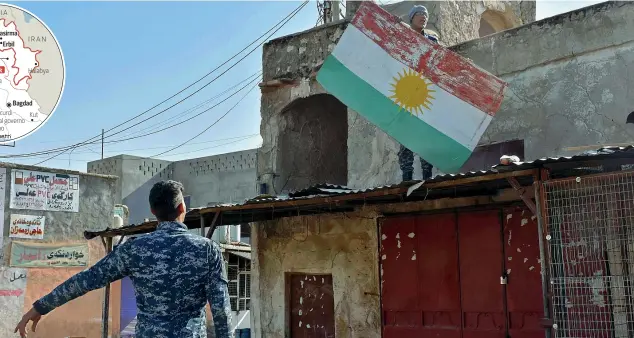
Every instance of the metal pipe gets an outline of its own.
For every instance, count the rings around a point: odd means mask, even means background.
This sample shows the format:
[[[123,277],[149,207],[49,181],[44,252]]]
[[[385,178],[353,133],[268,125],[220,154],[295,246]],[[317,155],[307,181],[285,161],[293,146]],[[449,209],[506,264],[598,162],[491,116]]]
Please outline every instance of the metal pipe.
[[[110,283],[108,283],[105,288],[104,302],[103,306],[102,317],[102,338],[108,338],[109,320],[109,311],[110,289]],[[112,247],[113,241],[112,236],[105,239],[104,245],[106,250],[106,255],[112,251]],[[103,242],[103,237],[102,240]]]
[[[538,233],[541,268],[542,291],[544,316],[549,320],[551,319],[550,309],[549,292],[547,273],[548,266],[546,260],[546,252],[545,241],[543,230],[544,229],[542,217],[542,208],[540,190],[541,192],[541,180],[534,181],[534,192],[537,214],[535,215],[537,219]],[[551,338],[552,332],[552,327],[545,327],[545,332],[546,338]]]
[[[201,214],[200,221],[200,236],[205,236],[205,217],[202,215]]]

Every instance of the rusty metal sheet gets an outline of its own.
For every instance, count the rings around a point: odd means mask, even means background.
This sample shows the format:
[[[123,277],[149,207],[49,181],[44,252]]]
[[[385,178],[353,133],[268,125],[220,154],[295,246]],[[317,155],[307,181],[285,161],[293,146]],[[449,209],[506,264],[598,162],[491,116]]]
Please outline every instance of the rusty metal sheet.
[[[504,210],[502,219],[504,226],[504,251],[506,272],[508,276],[508,283],[506,287],[507,307],[509,322],[509,335],[514,338],[543,338],[545,333],[544,329],[540,324],[540,320],[544,317],[543,308],[543,298],[541,286],[541,267],[538,235],[539,236],[536,218],[527,208],[516,208],[508,208]]]
[[[291,338],[335,338],[334,309],[333,281],[331,275],[299,274],[291,274],[290,279],[290,326]]]
[[[506,320],[504,302],[504,288],[500,281],[503,271],[500,214],[498,210],[463,213],[458,215],[460,269],[462,308],[464,321],[463,338],[481,338],[506,337]]]

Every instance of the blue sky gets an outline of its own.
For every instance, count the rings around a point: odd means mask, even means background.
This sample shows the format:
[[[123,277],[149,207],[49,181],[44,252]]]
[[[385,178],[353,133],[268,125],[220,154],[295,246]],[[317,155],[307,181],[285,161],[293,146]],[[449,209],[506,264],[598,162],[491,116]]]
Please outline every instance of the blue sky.
[[[223,62],[273,26],[301,3],[293,1],[273,2],[11,2],[34,13],[50,27],[61,44],[66,64],[66,85],[62,100],[55,113],[43,127],[25,139],[17,141],[15,148],[0,147],[0,154],[25,153],[69,145],[100,134],[102,128],[108,129],[153,106],[199,78]],[[159,157],[169,160],[199,157],[257,147],[260,143],[259,89],[255,88],[233,111],[190,144]],[[105,157],[124,153],[141,156],[152,156],[186,140],[204,129],[229,109],[244,93],[240,93],[214,109],[173,129],[145,137],[105,146]],[[178,115],[243,80],[261,69],[261,47],[242,62],[199,93],[168,111],[138,127],[114,136],[110,139],[132,136],[135,131]],[[52,167],[85,171],[87,161],[100,158],[100,144],[74,150],[71,156],[67,153],[40,165]],[[311,2],[273,37],[277,37],[314,27],[317,19],[316,2]],[[589,5],[600,1],[539,1],[536,14],[539,19]],[[34,165],[47,157],[9,161]],[[205,81],[169,102],[174,103],[201,86]]]

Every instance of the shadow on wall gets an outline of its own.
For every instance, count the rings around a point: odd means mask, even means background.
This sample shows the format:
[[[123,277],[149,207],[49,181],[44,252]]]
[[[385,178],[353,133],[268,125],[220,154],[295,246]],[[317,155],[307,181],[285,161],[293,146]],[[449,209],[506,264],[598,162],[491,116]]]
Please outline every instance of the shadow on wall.
[[[481,16],[480,22],[479,33],[479,37],[483,37],[489,35],[521,25],[520,20],[516,17],[514,13],[507,11],[486,10]]]
[[[318,94],[293,101],[281,111],[280,118],[279,153],[284,155],[278,158],[278,176],[275,182],[274,193],[278,194],[282,192],[299,190],[318,183],[326,183],[346,185],[347,181],[347,142],[348,134],[347,107],[333,96],[328,94]]]

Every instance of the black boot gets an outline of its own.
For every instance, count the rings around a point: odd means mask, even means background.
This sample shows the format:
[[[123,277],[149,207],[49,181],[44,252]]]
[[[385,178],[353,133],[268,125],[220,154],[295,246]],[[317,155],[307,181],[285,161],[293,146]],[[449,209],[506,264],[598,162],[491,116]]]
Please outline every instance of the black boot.
[[[400,168],[402,172],[402,177],[403,181],[411,181],[413,178],[413,168],[414,156],[412,151],[401,145],[398,153],[399,161]]]

